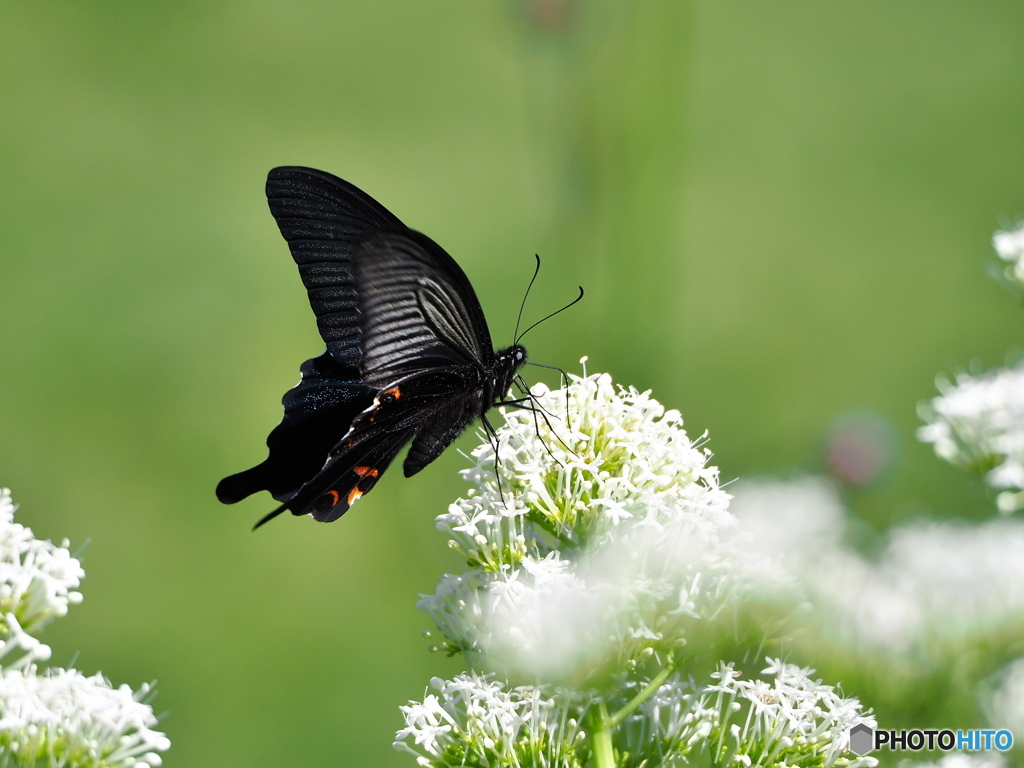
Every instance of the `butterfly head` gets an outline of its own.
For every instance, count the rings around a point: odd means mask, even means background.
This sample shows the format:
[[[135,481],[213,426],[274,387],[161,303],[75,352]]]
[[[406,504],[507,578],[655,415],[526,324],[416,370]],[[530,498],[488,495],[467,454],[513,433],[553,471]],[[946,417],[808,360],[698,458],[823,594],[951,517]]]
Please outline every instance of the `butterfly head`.
[[[499,369],[507,369],[513,373],[523,366],[526,362],[526,349],[521,345],[516,344],[495,354]]]
[[[511,386],[517,372],[526,362],[526,351],[523,346],[516,344],[496,353],[493,367],[490,372],[488,384],[490,402],[494,402],[503,398]]]

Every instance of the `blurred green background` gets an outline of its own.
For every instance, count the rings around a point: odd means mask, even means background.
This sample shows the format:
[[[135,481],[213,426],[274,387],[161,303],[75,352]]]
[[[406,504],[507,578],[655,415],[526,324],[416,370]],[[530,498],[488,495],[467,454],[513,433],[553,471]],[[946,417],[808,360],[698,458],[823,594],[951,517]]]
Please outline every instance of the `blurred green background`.
[[[43,537],[87,542],[85,602],[44,633],[55,660],[134,686],[156,677],[170,766],[411,765],[390,747],[402,703],[421,696],[430,676],[456,673],[459,663],[428,652],[415,596],[432,589],[448,560],[432,521],[464,488],[456,473],[466,462],[454,449],[411,481],[393,474],[338,524],[283,518],[254,534],[248,529],[273,503],[264,495],[231,508],[218,505],[212,491],[220,477],[257,463],[301,361],[323,350],[300,281],[262,195],[266,171],[278,164],[309,164],[351,180],[451,251],[476,286],[497,344],[508,344],[536,251],[545,261],[525,315],[537,319],[587,288],[585,302],[529,334],[531,359],[579,371],[578,358],[681,409],[694,434],[707,430],[724,478],[819,467],[822,435],[831,420],[852,409],[870,409],[890,420],[899,437],[895,462],[883,482],[850,500],[870,531],[916,515],[989,517],[992,504],[983,489],[915,442],[916,403],[933,395],[936,373],[1000,364],[1021,349],[1021,308],[983,273],[993,230],[1024,213],[1024,20],[1019,2],[702,3],[434,2],[5,2],[0,5],[0,483],[12,487],[21,520]]]

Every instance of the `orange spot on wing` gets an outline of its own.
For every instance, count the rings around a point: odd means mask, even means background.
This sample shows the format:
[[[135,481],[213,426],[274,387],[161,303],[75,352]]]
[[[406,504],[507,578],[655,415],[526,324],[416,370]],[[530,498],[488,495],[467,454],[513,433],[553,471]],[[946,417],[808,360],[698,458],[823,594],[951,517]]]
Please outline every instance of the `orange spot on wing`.
[[[330,490],[324,495],[332,497],[332,506],[336,506],[340,500],[340,495],[338,491],[334,490]]]
[[[384,391],[384,394],[390,396],[394,399],[398,400],[401,396],[400,388],[396,386]]]
[[[360,491],[358,487],[354,487],[349,493],[347,499],[348,505],[351,505],[363,495],[363,491]]]
[[[375,478],[380,474],[378,469],[366,466],[358,466],[354,468],[355,474],[360,477],[367,477],[367,476]]]

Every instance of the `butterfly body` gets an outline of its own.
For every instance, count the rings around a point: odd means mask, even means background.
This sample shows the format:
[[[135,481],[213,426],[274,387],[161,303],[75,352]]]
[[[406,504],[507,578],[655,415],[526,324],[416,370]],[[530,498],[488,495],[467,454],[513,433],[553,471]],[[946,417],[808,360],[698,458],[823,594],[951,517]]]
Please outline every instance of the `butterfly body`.
[[[297,264],[327,350],[301,365],[301,382],[283,396],[284,417],[268,438],[269,457],[257,466],[222,480],[216,491],[221,502],[234,503],[260,490],[267,490],[282,504],[258,524],[286,510],[322,521],[336,520],[360,497],[370,491],[405,445],[411,444],[403,466],[406,477],[414,475],[439,456],[474,420],[503,401],[527,355],[518,343],[495,353],[481,307],[469,282],[455,261],[427,236],[410,229],[363,191],[331,175],[311,168],[285,167],[271,170],[266,186],[269,205]]]

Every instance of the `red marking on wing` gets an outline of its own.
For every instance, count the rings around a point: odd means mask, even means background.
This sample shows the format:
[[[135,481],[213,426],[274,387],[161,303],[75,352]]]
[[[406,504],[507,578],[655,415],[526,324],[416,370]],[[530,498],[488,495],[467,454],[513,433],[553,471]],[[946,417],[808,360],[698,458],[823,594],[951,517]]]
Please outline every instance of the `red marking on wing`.
[[[324,495],[332,497],[331,506],[335,506],[339,503],[340,499],[340,493],[335,490],[330,490]]]
[[[358,487],[354,487],[349,493],[347,498],[347,502],[350,506],[364,494]]]
[[[360,477],[367,477],[367,476],[375,478],[380,474],[378,469],[366,466],[358,466],[354,468],[355,474]]]

